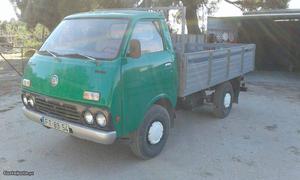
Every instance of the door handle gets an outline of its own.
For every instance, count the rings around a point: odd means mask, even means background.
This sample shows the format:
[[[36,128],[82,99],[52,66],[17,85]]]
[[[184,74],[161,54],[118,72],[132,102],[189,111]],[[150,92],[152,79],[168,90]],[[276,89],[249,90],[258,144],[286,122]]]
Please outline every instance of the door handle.
[[[166,62],[168,63],[165,63],[166,68],[167,67],[172,65],[172,63],[170,62]]]

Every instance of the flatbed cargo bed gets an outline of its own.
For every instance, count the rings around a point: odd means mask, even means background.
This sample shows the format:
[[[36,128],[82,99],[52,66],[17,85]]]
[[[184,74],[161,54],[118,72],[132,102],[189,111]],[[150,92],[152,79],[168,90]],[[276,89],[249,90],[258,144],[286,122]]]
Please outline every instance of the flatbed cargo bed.
[[[254,70],[255,66],[255,44],[217,44],[195,43],[186,43],[184,49],[184,54],[180,47],[175,47],[177,53],[179,73],[179,97],[184,97],[189,95],[212,87],[226,81],[242,76],[247,73]]]

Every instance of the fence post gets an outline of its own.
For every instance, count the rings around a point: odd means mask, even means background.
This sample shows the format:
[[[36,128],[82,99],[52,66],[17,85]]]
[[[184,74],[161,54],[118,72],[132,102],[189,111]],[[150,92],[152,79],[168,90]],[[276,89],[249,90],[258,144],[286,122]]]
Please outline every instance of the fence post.
[[[208,86],[210,86],[212,77],[212,66],[213,52],[211,49],[209,52],[208,67],[208,81],[207,82]]]
[[[22,46],[21,49],[21,67],[22,69],[21,70],[24,75],[24,61],[23,63],[24,59],[24,51]]]

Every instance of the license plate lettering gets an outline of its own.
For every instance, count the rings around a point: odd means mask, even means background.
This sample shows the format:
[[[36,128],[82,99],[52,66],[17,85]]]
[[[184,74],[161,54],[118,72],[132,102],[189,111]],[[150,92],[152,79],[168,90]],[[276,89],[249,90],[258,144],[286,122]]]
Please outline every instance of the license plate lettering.
[[[43,121],[43,125],[47,127],[51,128],[67,133],[69,133],[69,128],[68,124],[64,123],[54,120],[46,118],[44,118]]]

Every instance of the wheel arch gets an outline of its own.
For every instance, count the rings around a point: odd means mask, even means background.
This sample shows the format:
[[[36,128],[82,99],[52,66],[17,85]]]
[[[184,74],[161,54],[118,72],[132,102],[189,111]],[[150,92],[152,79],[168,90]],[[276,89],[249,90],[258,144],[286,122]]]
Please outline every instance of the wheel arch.
[[[174,119],[176,118],[175,109],[176,104],[176,100],[173,100],[173,102],[169,96],[165,94],[161,94],[152,99],[150,103],[148,105],[145,113],[150,109],[152,105],[157,104],[155,105],[159,105],[165,108],[168,112],[170,117],[171,123],[171,127],[173,127],[174,123]]]

